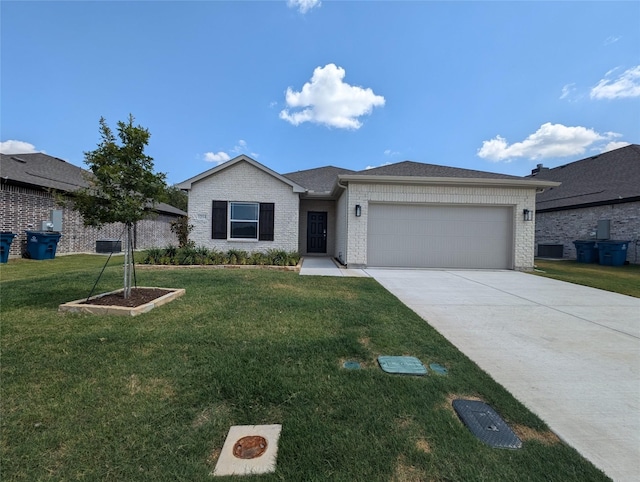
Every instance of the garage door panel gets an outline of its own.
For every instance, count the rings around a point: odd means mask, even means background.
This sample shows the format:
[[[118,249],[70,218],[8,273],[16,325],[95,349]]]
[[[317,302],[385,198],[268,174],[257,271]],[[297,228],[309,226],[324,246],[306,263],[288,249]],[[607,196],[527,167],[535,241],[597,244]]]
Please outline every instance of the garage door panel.
[[[369,205],[368,222],[368,266],[456,268],[490,268],[507,269],[512,267],[512,228],[513,222],[512,207],[381,204],[373,204]]]

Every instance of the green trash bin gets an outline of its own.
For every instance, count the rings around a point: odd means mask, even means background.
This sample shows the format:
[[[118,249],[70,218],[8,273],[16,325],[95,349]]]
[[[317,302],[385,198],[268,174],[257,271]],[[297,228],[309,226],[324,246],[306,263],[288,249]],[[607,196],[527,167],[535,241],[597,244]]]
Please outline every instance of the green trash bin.
[[[596,246],[596,242],[591,240],[577,240],[573,242],[576,250],[576,261],[580,263],[594,263],[598,262],[598,249]]]
[[[610,240],[606,241],[598,241],[599,259],[599,265],[616,266],[622,266],[625,264],[626,260],[629,241],[623,241]]]
[[[61,234],[57,232],[42,232],[26,231],[27,239],[27,253],[29,258],[36,260],[54,259],[55,257],[58,242],[61,236]]]
[[[10,247],[14,238],[16,234],[9,232],[0,232],[0,263],[7,263],[8,261]]]

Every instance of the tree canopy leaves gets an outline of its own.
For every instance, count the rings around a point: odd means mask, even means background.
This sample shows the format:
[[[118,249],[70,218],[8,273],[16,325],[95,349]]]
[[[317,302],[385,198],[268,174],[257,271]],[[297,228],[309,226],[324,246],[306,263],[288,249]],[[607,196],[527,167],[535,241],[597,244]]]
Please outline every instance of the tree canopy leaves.
[[[107,223],[118,222],[130,225],[148,216],[147,209],[164,199],[166,189],[165,173],[154,173],[153,159],[144,153],[144,149],[148,145],[150,134],[146,128],[134,125],[134,117],[130,115],[127,122],[119,121],[117,125],[117,135],[119,142],[104,118],[99,118],[101,142],[95,150],[83,153],[91,174],[88,178],[90,186],[74,192],[74,208],[82,214],[85,225],[99,227]]]

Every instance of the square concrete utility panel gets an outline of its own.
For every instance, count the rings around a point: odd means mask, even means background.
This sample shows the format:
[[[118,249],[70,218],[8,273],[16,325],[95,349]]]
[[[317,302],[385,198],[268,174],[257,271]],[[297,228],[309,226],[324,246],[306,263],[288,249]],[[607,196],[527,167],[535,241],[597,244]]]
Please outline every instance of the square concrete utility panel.
[[[229,431],[213,474],[214,476],[243,475],[270,473],[275,471],[278,446],[278,442],[282,426],[278,424],[270,425],[232,426]]]

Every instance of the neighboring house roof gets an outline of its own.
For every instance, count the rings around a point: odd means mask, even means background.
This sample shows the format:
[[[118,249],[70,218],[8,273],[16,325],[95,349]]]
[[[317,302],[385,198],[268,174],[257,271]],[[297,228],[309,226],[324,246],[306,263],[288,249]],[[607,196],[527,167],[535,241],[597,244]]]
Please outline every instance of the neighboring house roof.
[[[50,189],[65,192],[70,192],[88,186],[87,176],[91,176],[90,172],[63,160],[43,153],[29,153],[25,154],[0,154],[0,179],[3,184],[11,184],[39,188],[46,190]],[[159,203],[154,206],[155,211],[178,215],[187,215],[184,211],[165,203]]]
[[[357,172],[352,170],[331,166],[323,167],[305,170],[284,174],[284,176],[304,187],[310,192],[321,193],[330,193],[335,185],[338,175]]]
[[[537,195],[536,210],[540,212],[608,204],[615,204],[625,202],[640,201],[640,145],[634,144],[551,169],[545,169],[540,165],[530,177],[536,179],[558,181],[562,183],[559,187],[555,187]]]
[[[245,162],[270,175],[282,182],[292,187],[294,193],[302,193],[306,191],[306,189],[290,179],[288,179],[245,155],[240,155],[215,167],[182,182],[176,185],[177,188],[185,190],[191,190],[192,184],[235,165],[241,162]]]

